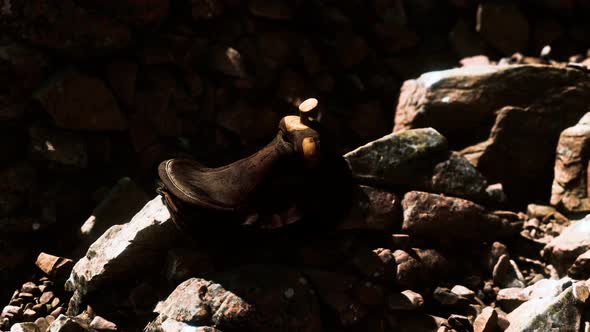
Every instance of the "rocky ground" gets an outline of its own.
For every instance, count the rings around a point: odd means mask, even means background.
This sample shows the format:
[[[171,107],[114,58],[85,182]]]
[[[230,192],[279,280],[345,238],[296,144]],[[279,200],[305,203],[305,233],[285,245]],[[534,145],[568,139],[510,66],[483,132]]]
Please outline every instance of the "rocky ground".
[[[588,174],[590,155],[590,31],[585,15],[590,6],[586,0],[509,2],[464,0],[289,1],[167,0],[101,2],[89,0],[0,0],[0,249],[0,330],[13,332],[128,331],[590,331],[590,200]],[[285,228],[230,227],[211,215],[194,215],[191,231],[179,230],[156,190],[156,164],[169,157],[190,156],[209,166],[219,166],[250,154],[272,140],[282,115],[296,114],[299,103],[312,95],[320,100],[323,134],[345,161],[353,179],[350,201],[331,202],[343,196],[334,188],[309,188],[320,192],[317,210]]]

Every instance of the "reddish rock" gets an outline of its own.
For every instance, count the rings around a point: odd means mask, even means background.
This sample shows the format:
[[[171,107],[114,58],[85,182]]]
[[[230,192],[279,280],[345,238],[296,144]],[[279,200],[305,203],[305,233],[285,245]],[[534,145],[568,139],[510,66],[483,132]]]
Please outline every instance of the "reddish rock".
[[[227,290],[220,284],[205,280],[195,278],[187,280],[176,288],[165,301],[159,303],[154,311],[160,314],[148,327],[154,327],[159,326],[167,320],[172,320],[198,326],[203,325],[216,326],[221,329],[242,328],[247,330],[266,331],[319,331],[321,327],[319,317],[319,307],[313,294],[307,279],[295,271],[282,268],[259,266],[248,266],[225,274],[219,275],[218,279],[231,291]]]
[[[561,133],[556,151],[553,186],[552,187],[551,204],[565,209],[572,212],[590,211],[590,199],[588,189],[588,163],[590,159],[590,113],[587,113],[576,126],[568,128]]]
[[[406,290],[400,293],[394,293],[390,294],[387,298],[387,308],[390,310],[415,310],[421,308],[424,304],[424,299],[420,294],[410,290]]]
[[[434,127],[449,140],[449,146],[464,147],[490,137],[481,143],[461,151],[491,183],[502,183],[508,198],[528,203],[531,198],[546,199],[544,195],[553,176],[555,145],[562,130],[576,123],[587,110],[590,80],[582,71],[568,68],[533,65],[514,66],[471,66],[428,73],[415,80],[405,81],[400,95],[395,117],[395,132],[413,128]],[[536,149],[529,148],[540,141],[547,142]],[[513,86],[519,86],[523,89],[513,90]]]
[[[410,234],[447,243],[459,240],[474,242],[480,242],[517,233],[519,229],[511,226],[512,220],[501,217],[487,211],[481,206],[467,200],[422,192],[412,191],[405,195],[402,203],[404,218],[402,229]]]
[[[35,97],[52,117],[59,127],[67,129],[96,131],[111,130],[126,130],[126,120],[111,92],[101,80],[73,70],[68,70],[52,78],[40,90],[36,92]]]
[[[443,278],[449,273],[449,264],[446,258],[435,250],[431,249],[412,249],[407,251],[397,250],[393,253],[397,267],[396,280],[398,285],[412,289],[420,287],[425,287],[436,284],[438,280]]]
[[[526,50],[528,45],[529,31],[529,25],[527,20],[522,14],[516,4],[507,4],[485,3],[479,5],[477,13],[477,24],[476,29],[485,40],[494,47],[506,55],[511,55],[516,52],[522,52]]]
[[[56,277],[60,278],[69,273],[72,267],[73,263],[71,259],[51,255],[43,252],[38,255],[35,265],[40,269],[46,274],[52,277]]]
[[[348,215],[338,227],[341,229],[360,229],[383,230],[392,230],[398,228],[401,224],[402,220],[401,211],[401,201],[398,196],[393,193],[375,188],[361,185],[355,188],[352,199],[353,205]]]

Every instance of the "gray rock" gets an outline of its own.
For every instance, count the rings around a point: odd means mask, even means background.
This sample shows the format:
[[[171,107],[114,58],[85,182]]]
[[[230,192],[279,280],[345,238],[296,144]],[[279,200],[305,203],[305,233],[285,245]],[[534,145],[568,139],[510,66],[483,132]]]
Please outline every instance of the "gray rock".
[[[573,291],[574,287],[571,286],[556,297],[549,297],[532,299],[524,303],[509,314],[508,317],[510,324],[504,332],[517,332],[550,331],[554,330],[563,331],[579,331],[581,322],[581,312]]]
[[[365,184],[385,186],[406,185],[416,185],[416,182],[426,184],[429,179],[427,173],[437,161],[443,160],[447,151],[447,142],[445,138],[432,128],[425,128],[390,134],[356,149],[344,155],[355,177]]]
[[[124,224],[112,226],[97,240],[90,247],[85,256],[76,263],[65,286],[67,290],[74,293],[68,309],[68,314],[77,314],[79,310],[78,306],[83,296],[90,292],[97,290],[105,282],[112,282],[116,280],[122,280],[140,272],[144,268],[159,264],[159,257],[171,243],[175,237],[177,231],[168,209],[164,204],[161,196],[157,196],[146,204],[130,221]]]
[[[564,275],[570,267],[575,261],[578,256],[590,249],[590,216],[586,216],[585,218],[574,222],[568,227],[557,237],[552,240],[543,250],[543,255],[555,268],[560,275]]]
[[[484,200],[486,196],[487,182],[483,175],[464,157],[456,153],[452,153],[448,159],[435,165],[431,179],[430,190],[436,193],[444,193],[452,196],[466,198],[478,201]]]

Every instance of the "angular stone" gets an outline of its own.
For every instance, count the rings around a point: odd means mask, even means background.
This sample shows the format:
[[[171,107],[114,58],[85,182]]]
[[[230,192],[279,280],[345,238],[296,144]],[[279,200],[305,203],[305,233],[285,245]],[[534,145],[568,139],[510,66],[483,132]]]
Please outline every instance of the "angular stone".
[[[424,304],[424,300],[422,295],[411,290],[406,290],[400,293],[395,293],[390,294],[387,298],[387,308],[390,310],[415,310],[421,308]]]
[[[444,159],[447,147],[446,139],[435,130],[431,128],[404,131],[388,135],[358,148],[344,155],[352,171],[353,175],[364,183],[383,186],[408,185],[414,185],[427,182],[429,178],[426,174],[432,167],[435,162]]]
[[[476,29],[485,40],[505,55],[511,55],[516,52],[522,52],[526,50],[528,46],[529,30],[528,20],[523,15],[516,4],[483,3],[479,5],[477,13],[477,24]]]
[[[350,291],[358,281],[357,276],[342,273],[319,270],[307,270],[306,275],[317,292],[319,298],[331,311],[343,326],[349,326],[354,324],[366,317],[368,313],[368,308],[352,295]]]
[[[86,168],[88,164],[88,155],[86,145],[81,136],[74,133],[51,129],[52,128],[29,127],[30,141],[30,154],[33,159],[47,162],[50,168]]]
[[[177,231],[169,212],[160,195],[150,201],[126,224],[112,226],[95,242],[89,248],[85,256],[76,263],[65,286],[68,291],[75,292],[68,309],[70,313],[77,313],[79,304],[83,296],[89,292],[97,290],[105,282],[110,282],[127,278],[135,273],[139,273],[142,269],[158,262],[157,258],[160,254],[159,249],[167,248],[175,238]]]
[[[526,302],[517,308],[508,315],[508,319],[510,323],[505,332],[522,332],[545,331],[559,330],[570,331],[579,331],[581,322],[581,309],[576,305],[577,301],[574,296],[573,287],[569,287],[556,297],[549,297],[533,299]]]
[[[354,188],[352,200],[353,204],[347,216],[337,228],[342,229],[388,230],[392,230],[398,228],[402,221],[401,210],[401,201],[397,195],[391,192],[368,186],[360,185]]]
[[[36,319],[34,323],[39,328],[40,332],[46,332],[49,327],[50,324],[45,317],[41,317],[37,319]]]
[[[100,79],[86,75],[74,70],[67,70],[51,78],[45,85],[36,92],[34,96],[51,116],[59,127],[67,129],[96,131],[115,130],[123,130],[127,128],[126,120],[111,92]]]
[[[479,171],[464,157],[456,153],[452,153],[448,159],[435,165],[431,182],[429,186],[430,190],[436,193],[443,193],[452,196],[470,199],[477,201],[481,201],[485,199],[486,195],[487,181]]]
[[[567,272],[568,276],[577,279],[586,279],[590,278],[590,250],[589,250],[578,256],[572,265]]]
[[[218,279],[223,281],[231,291],[226,290],[222,285],[202,279],[194,278],[185,281],[174,290],[167,299],[156,306],[155,311],[160,315],[148,326],[153,327],[158,326],[170,319],[195,326],[215,326],[221,329],[229,329],[241,327],[246,330],[267,331],[279,330],[284,331],[320,331],[319,307],[308,282],[302,275],[294,271],[283,268],[268,266],[250,266],[219,275]]]
[[[86,242],[93,242],[111,226],[130,220],[149,200],[147,195],[134,181],[127,177],[119,180],[116,184],[101,202],[92,212],[91,216],[85,221],[80,230]]]
[[[105,319],[99,316],[95,316],[92,320],[89,326],[94,329],[101,331],[117,331],[118,329],[116,324]]]
[[[51,323],[49,327],[48,332],[86,332],[87,330],[83,328],[76,318],[69,317],[64,315],[59,315],[54,322]]]
[[[31,282],[27,282],[21,286],[21,292],[25,292],[37,295],[39,294],[39,288],[35,283]]]
[[[464,286],[460,285],[455,285],[451,290],[451,292],[464,298],[469,300],[473,300],[475,297],[475,292],[468,288]]]
[[[438,280],[444,278],[449,272],[449,264],[446,258],[434,249],[408,249],[408,252],[401,250],[397,250],[393,253],[397,267],[396,280],[398,285],[411,289],[415,289],[418,287],[424,287],[436,284]]]
[[[30,322],[25,322],[27,323],[17,323],[13,325],[10,329],[10,332],[41,332],[41,331],[38,326],[34,323]]]
[[[584,123],[581,122],[574,126],[566,129],[561,133],[556,150],[554,173],[554,178],[552,187],[551,204],[563,208],[568,211],[573,212],[590,211],[590,199],[588,191],[588,162],[590,159],[590,122]]]
[[[575,261],[577,257],[590,249],[590,215],[582,219],[574,222],[569,226],[557,237],[547,244],[543,250],[543,255],[546,260],[552,264],[560,275],[564,275],[566,272]]]
[[[39,303],[42,304],[46,304],[51,303],[55,295],[54,294],[52,291],[45,291],[39,298]]]
[[[479,242],[504,237],[518,233],[518,228],[511,227],[511,222],[516,220],[510,220],[487,211],[481,206],[467,200],[422,192],[414,191],[405,194],[402,203],[404,219],[402,230],[412,235],[445,242],[451,242],[457,240],[463,240],[473,242]]]
[[[482,311],[482,313],[478,315],[473,324],[474,332],[494,332],[498,327],[498,316],[496,311],[491,307],[485,307]]]
[[[493,277],[494,283],[502,288],[510,288],[514,287],[519,288],[525,288],[524,278],[521,272],[516,264],[513,260],[510,260],[508,255],[504,253],[498,260],[493,270]]]
[[[73,265],[73,261],[67,258],[55,256],[43,252],[38,255],[35,265],[40,269],[46,274],[51,277],[55,277],[59,279],[65,275],[69,274]]]
[[[579,70],[554,66],[530,65],[507,65],[503,66],[472,66],[423,74],[420,78],[406,81],[403,85],[396,111],[394,132],[415,128],[433,127],[448,139],[450,147],[460,148],[483,142],[461,152],[492,183],[501,182],[510,200],[520,199],[524,202],[530,202],[529,196],[545,200],[544,193],[548,192],[553,173],[555,146],[562,130],[577,123],[581,116],[587,112],[590,78]],[[548,142],[535,149],[529,148],[541,141]],[[504,106],[513,106],[497,114]],[[523,89],[514,90],[513,86],[519,86]]]

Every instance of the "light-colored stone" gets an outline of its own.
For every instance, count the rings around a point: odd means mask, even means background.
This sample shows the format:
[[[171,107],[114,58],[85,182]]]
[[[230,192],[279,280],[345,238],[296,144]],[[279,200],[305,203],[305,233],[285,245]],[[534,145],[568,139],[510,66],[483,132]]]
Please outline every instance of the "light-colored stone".
[[[505,332],[526,332],[549,331],[557,330],[560,331],[579,331],[581,322],[581,314],[579,306],[576,305],[577,301],[574,296],[573,287],[569,287],[556,297],[551,297],[532,299],[526,302],[513,311],[508,315],[509,325]]]
[[[485,307],[482,311],[477,317],[474,322],[473,325],[474,332],[492,332],[496,331],[498,322],[498,316],[496,311],[491,307]]]
[[[564,230],[562,232],[559,236],[553,239],[543,250],[543,255],[545,259],[554,266],[560,275],[564,275],[577,258],[577,257],[590,249],[590,216],[586,216],[585,218],[574,222]]]
[[[165,205],[161,196],[157,196],[150,201],[127,223],[113,226],[91,245],[85,256],[76,263],[65,286],[67,290],[74,293],[68,309],[68,314],[77,314],[79,310],[78,306],[84,295],[91,291],[97,290],[104,282],[112,282],[116,280],[123,280],[139,272],[143,269],[159,263],[153,258],[158,256],[158,249],[168,248],[173,240],[177,231],[169,211]]]
[[[41,332],[41,331],[38,326],[34,323],[28,322],[24,323],[17,323],[12,326],[10,330],[10,332]]]
[[[89,326],[97,330],[102,331],[118,331],[117,325],[114,323],[103,318],[99,316],[95,316],[92,320]]]

